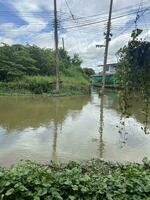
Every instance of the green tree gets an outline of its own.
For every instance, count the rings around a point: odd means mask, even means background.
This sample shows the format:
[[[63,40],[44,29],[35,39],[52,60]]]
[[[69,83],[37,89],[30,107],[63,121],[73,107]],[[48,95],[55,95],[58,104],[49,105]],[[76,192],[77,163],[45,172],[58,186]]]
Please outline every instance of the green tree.
[[[34,65],[36,64],[36,60],[33,59],[30,54],[29,50],[25,47],[21,45],[13,45],[11,48],[13,58],[13,62],[22,66],[23,73],[24,72],[26,73],[24,74],[30,75],[34,75],[38,74],[38,68]]]
[[[59,50],[59,58],[60,64],[59,62],[60,66],[60,69],[63,71],[68,68],[71,67],[72,63],[71,62],[71,57],[69,56],[67,51],[61,48]]]
[[[40,48],[36,46],[25,45],[17,44],[11,46],[6,44],[3,44],[0,48],[0,81],[8,81],[8,80],[12,81],[17,78],[27,75],[31,76],[35,75],[50,76],[54,76],[56,72],[55,65],[55,51],[51,49]],[[59,51],[59,60],[60,72],[64,73],[68,73],[68,69],[74,67],[78,67],[78,68],[81,72],[82,70],[80,66],[82,62],[78,54],[75,54],[72,59],[71,56],[69,56],[67,51],[60,48]]]
[[[82,63],[82,61],[79,56],[78,54],[74,54],[73,58],[72,59],[72,65],[78,67],[80,67]]]
[[[36,60],[35,61],[35,65],[39,70],[39,74],[42,75],[46,76],[49,75],[55,75],[55,62],[54,51],[50,49],[44,49],[44,48],[42,49],[36,46],[28,46],[28,48],[30,52],[32,59]]]
[[[2,44],[4,45],[0,47],[0,81],[11,81],[24,75],[26,73],[24,72],[25,68],[20,64],[17,64],[13,61],[12,57],[13,59],[13,53],[10,49],[10,46],[5,44]]]
[[[89,77],[90,77],[90,76],[95,74],[95,71],[91,68],[83,68],[84,73]]]

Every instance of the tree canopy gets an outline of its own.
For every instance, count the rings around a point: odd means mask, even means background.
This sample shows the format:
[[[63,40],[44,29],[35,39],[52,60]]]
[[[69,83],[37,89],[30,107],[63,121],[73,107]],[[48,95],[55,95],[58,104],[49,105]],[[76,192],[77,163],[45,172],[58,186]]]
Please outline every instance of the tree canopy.
[[[40,48],[36,46],[24,45],[16,44],[11,46],[6,44],[3,44],[0,48],[0,81],[12,81],[24,75],[30,75],[28,76],[36,75],[40,75],[44,76],[55,75],[55,51],[51,49]],[[69,56],[67,51],[60,48],[59,51],[59,58],[60,72],[64,71],[70,67],[79,67],[79,69],[82,62],[82,61],[77,53],[73,57]]]
[[[90,77],[90,76],[95,74],[95,71],[91,68],[83,68],[84,73],[89,77]]]

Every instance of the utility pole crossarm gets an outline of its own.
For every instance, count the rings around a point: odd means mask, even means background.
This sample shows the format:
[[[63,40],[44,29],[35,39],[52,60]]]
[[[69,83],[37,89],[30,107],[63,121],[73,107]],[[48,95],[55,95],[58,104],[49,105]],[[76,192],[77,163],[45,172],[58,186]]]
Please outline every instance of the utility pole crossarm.
[[[106,47],[104,46],[106,45],[98,45],[97,43],[96,48]]]

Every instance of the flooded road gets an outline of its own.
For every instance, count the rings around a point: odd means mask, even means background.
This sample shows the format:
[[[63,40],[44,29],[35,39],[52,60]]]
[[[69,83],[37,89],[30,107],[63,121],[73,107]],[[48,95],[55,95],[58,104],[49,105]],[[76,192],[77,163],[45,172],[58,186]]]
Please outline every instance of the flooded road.
[[[9,166],[19,160],[33,160],[39,162],[46,163],[51,160],[65,162],[71,160],[85,160],[93,158],[102,158],[105,160],[122,161],[120,162],[131,161],[141,162],[144,156],[150,158],[150,135],[145,135],[141,129],[143,118],[139,102],[135,102],[132,111],[133,117],[127,120],[125,128],[122,133],[118,133],[118,128],[116,127],[119,123],[120,115],[117,108],[118,106],[118,101],[116,93],[108,92],[103,99],[103,110],[101,110],[101,100],[97,93],[93,92],[90,96],[56,97],[58,98],[48,97],[0,97],[0,166]]]

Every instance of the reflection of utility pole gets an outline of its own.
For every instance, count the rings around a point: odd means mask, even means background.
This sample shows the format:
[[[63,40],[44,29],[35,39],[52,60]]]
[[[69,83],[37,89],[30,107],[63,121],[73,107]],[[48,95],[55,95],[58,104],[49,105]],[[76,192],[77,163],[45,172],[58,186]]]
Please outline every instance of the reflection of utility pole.
[[[54,30],[55,44],[55,58],[56,72],[56,92],[59,92],[59,57],[58,42],[58,27],[57,12],[57,5],[56,0],[54,0]]]
[[[52,154],[52,160],[53,162],[57,162],[57,144],[58,130],[58,126],[57,122],[54,122],[54,136],[53,141]]]
[[[100,144],[99,148],[100,158],[101,160],[103,158],[104,150],[103,134],[104,124],[104,115],[103,111],[104,107],[104,97],[102,94],[101,97],[99,98],[101,98],[100,113],[100,125],[99,129],[100,137]]]
[[[62,45],[64,51],[65,49],[64,38],[62,38]]]
[[[52,154],[52,161],[57,162],[57,147],[58,133],[58,128],[59,124],[58,117],[58,109],[59,111],[58,105],[59,101],[56,99],[55,103],[54,112],[53,111],[54,116],[53,121],[54,119],[54,124],[53,139]]]
[[[104,59],[103,73],[102,88],[101,92],[103,95],[105,87],[106,72],[107,59],[108,55],[108,51],[109,43],[111,39],[110,36],[112,36],[110,32],[111,26],[111,20],[112,12],[113,0],[111,0],[110,5],[109,16],[107,25],[106,40],[105,48]]]

